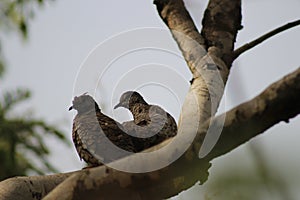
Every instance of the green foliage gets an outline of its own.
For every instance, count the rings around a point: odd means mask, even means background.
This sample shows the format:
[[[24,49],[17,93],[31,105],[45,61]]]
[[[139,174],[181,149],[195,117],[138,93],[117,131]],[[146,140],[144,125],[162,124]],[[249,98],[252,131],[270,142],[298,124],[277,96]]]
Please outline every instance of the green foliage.
[[[2,51],[1,46],[1,42],[0,45],[0,79],[4,73],[4,62],[3,59],[4,61],[2,53],[1,49]]]
[[[0,57],[0,77],[3,75],[4,71],[4,65],[2,60]]]
[[[8,177],[19,175],[26,175],[30,172],[41,174],[49,172],[56,172],[57,170],[48,162],[47,157],[51,150],[45,145],[45,138],[47,135],[51,135],[55,137],[64,144],[68,143],[63,133],[53,126],[49,125],[41,119],[34,119],[29,115],[24,115],[20,117],[16,117],[13,112],[18,104],[30,98],[30,91],[19,89],[15,91],[2,92],[0,98],[0,181]],[[46,2],[43,0],[0,0],[0,32],[9,31],[18,32],[23,39],[26,39],[28,34],[28,22],[33,18],[36,5],[41,5]],[[0,37],[0,77],[3,76],[5,69],[3,51]]]
[[[27,36],[28,30],[28,22],[34,15],[34,7],[36,4],[41,5],[45,2],[42,0],[1,0],[0,5],[0,28],[2,29],[11,30],[16,30],[21,33],[24,38],[28,37]]]
[[[36,6],[34,5],[38,5],[40,6],[44,4],[46,0],[0,0],[0,33],[10,31],[17,32],[21,35],[23,39],[26,39],[28,35],[28,24],[30,20],[34,17],[35,9],[36,11]],[[0,39],[0,78],[3,74],[4,70],[4,63],[3,52],[1,48],[1,38]],[[52,0],[47,0],[50,1]],[[1,33],[0,36],[1,37]]]
[[[222,175],[217,177],[212,181],[208,185],[207,195],[205,199],[208,200],[212,199],[215,200],[251,200],[280,199],[291,200],[293,199],[288,189],[287,181],[283,175],[276,168],[269,164],[267,157],[263,155],[260,145],[252,143],[248,145],[250,152],[249,156],[253,158],[253,163],[246,170],[241,167],[238,163],[232,163],[232,168],[223,168]]]
[[[46,172],[56,172],[57,170],[50,164],[46,158],[50,151],[44,141],[44,137],[48,134],[52,135],[67,144],[67,141],[63,133],[53,126],[48,125],[44,121],[37,119],[33,119],[29,116],[15,117],[9,117],[12,115],[12,111],[16,106],[17,104],[26,100],[30,97],[30,92],[26,90],[17,89],[19,90],[4,93],[4,94],[0,100],[0,164],[0,180],[13,176],[20,175],[25,175],[31,171],[39,174],[43,174]],[[32,160],[38,161],[39,166],[36,166]]]

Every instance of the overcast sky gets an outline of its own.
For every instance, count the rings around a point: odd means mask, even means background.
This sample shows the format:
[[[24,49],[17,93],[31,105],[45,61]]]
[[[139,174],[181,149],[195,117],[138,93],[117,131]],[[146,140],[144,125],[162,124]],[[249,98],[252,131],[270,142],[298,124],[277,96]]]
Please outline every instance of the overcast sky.
[[[162,106],[178,119],[180,108],[188,88],[191,75],[174,42],[151,1],[132,0],[128,1],[84,1],[59,0],[49,3],[41,9],[37,10],[35,18],[30,24],[28,41],[24,42],[15,35],[6,35],[3,45],[7,63],[7,71],[4,80],[0,82],[2,90],[21,86],[30,89],[33,93],[31,100],[18,109],[23,110],[32,109],[36,117],[41,117],[50,123],[56,124],[66,132],[68,138],[71,142],[71,125],[75,112],[67,112],[73,97],[87,91],[94,96],[99,103],[104,106],[103,111],[109,115],[121,121],[130,120],[130,115],[123,109],[112,112],[112,105],[116,104],[119,97],[125,90],[138,89],[148,102]],[[225,97],[222,102],[226,110],[257,95],[270,84],[299,67],[300,28],[295,28],[276,36],[252,50],[242,55],[233,65],[226,88]],[[300,0],[281,1],[277,0],[267,1],[250,0],[243,2],[243,27],[238,36],[236,46],[239,46],[278,26],[299,18]],[[285,175],[285,171],[297,172],[300,168],[299,143],[300,117],[291,120],[289,124],[281,123],[271,128],[264,134],[253,140],[263,144],[263,150],[272,164],[280,169],[289,168],[281,171],[282,175],[287,177],[295,186],[299,185],[299,176]],[[61,144],[54,142],[53,138],[49,138],[48,142],[53,153],[51,159],[60,171],[65,172],[80,169],[83,165],[78,158],[74,146],[67,148]],[[233,152],[214,161],[212,171],[217,173],[221,166],[232,164],[232,160],[239,159],[245,160],[247,145],[244,145]],[[188,0],[186,4],[199,29],[201,29],[201,21],[206,1]],[[191,196],[184,199],[193,199]]]

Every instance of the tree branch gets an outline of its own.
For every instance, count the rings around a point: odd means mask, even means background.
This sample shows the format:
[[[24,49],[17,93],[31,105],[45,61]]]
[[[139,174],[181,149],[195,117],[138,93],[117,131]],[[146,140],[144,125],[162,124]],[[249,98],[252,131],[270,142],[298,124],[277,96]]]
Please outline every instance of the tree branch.
[[[300,20],[297,20],[286,24],[271,31],[254,40],[253,41],[246,44],[245,44],[237,49],[233,52],[232,59],[234,60],[238,57],[243,53],[252,48],[258,45],[268,39],[286,30],[288,30],[299,25],[300,25]]]
[[[238,30],[242,29],[241,21],[242,17],[241,10],[241,0],[210,0],[206,9],[204,15],[202,22],[203,27],[201,33],[205,40],[207,48],[212,47],[218,48],[221,55],[220,57],[230,69],[232,61],[231,55],[234,48],[234,44],[237,36]]]
[[[154,3],[161,18],[169,28],[171,32],[173,37],[177,43],[192,73],[194,74],[196,65],[195,64],[197,58],[201,58],[207,53],[206,51],[204,39],[202,37],[199,33],[190,15],[186,9],[183,0],[154,0]]]
[[[251,100],[240,105],[226,113],[213,119],[210,126],[218,126],[220,120],[225,114],[226,118],[221,136],[213,149],[206,158],[209,160],[220,156],[236,148],[247,141],[282,121],[288,123],[290,119],[294,117],[300,113],[300,67],[297,70],[287,75],[280,80],[274,83],[267,88],[260,94]],[[203,137],[200,133],[199,138],[195,138],[195,141],[201,141]]]
[[[218,106],[223,94],[225,84],[229,73],[228,68],[220,57],[221,55],[219,49],[212,46],[207,50],[204,39],[203,38],[198,31],[184,5],[183,0],[155,0],[154,3],[156,4],[158,12],[162,19],[170,30],[182,53],[193,76],[191,87],[185,100],[179,122],[179,126],[182,122],[182,119],[187,119],[191,117],[199,118],[200,125],[216,113]],[[190,124],[193,126],[191,121]]]
[[[45,199],[74,199],[84,197],[91,199],[118,199],[125,196],[131,199],[161,199],[176,195],[183,190],[189,188],[205,175],[206,171],[209,167],[208,161],[218,157],[232,150],[281,121],[287,121],[300,113],[300,68],[270,86],[259,95],[253,99],[240,105],[224,114],[206,122],[198,131],[196,138],[189,148],[182,157],[168,167],[154,172],[137,174],[126,173],[103,167],[91,169],[83,174],[75,174],[52,191]],[[221,136],[218,142],[211,152],[203,159],[198,159],[198,153],[209,126],[220,126],[220,119],[226,115],[226,119]],[[156,159],[152,159],[148,160],[141,157],[137,160],[147,165],[160,159],[168,159],[176,150],[186,142],[185,137],[191,133],[186,132],[184,137],[181,133],[173,139],[179,142],[175,145],[175,149],[170,148],[162,154],[158,155]],[[116,164],[131,165],[134,157],[139,156],[139,154],[119,160]],[[159,144],[155,149],[164,144]],[[78,194],[83,195],[78,197]]]
[[[2,200],[13,199],[15,200],[20,199],[25,199],[23,200],[30,199],[40,199],[50,192],[52,190],[59,184],[65,180],[67,178],[77,172],[71,172],[69,173],[59,174],[39,176],[23,177],[14,177],[0,182],[0,199]]]

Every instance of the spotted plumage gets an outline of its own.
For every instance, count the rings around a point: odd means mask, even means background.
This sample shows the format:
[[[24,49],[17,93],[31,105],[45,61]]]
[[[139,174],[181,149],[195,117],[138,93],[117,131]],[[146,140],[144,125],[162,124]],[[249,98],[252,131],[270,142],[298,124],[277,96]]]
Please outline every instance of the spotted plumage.
[[[166,139],[175,136],[177,133],[177,126],[176,122],[172,116],[160,107],[156,105],[149,105],[138,92],[132,91],[128,91],[121,95],[119,103],[114,108],[123,107],[129,109],[132,114],[134,119],[133,121],[125,122],[122,124],[126,132],[136,137],[133,140],[134,145],[136,150],[139,151],[143,150],[160,143]]]
[[[78,153],[79,157],[85,161],[91,167],[100,165],[103,163],[108,163],[118,159],[129,155],[135,151],[131,137],[122,131],[122,125],[117,122],[111,118],[103,114],[97,104],[91,96],[85,94],[74,98],[73,103],[69,110],[74,109],[78,112],[73,121],[72,139]]]

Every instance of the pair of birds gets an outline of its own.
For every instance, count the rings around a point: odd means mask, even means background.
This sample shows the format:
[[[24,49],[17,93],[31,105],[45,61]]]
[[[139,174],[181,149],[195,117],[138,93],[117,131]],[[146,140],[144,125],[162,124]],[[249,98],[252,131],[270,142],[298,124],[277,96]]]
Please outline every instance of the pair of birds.
[[[88,165],[89,167],[93,167],[108,163],[129,155],[133,153],[142,151],[163,141],[168,138],[173,137],[177,134],[177,124],[172,116],[157,105],[149,105],[137,91],[128,91],[121,95],[119,103],[113,108],[123,107],[129,109],[134,117],[133,121],[125,122],[121,124],[102,113],[98,105],[91,96],[84,94],[74,98],[73,103],[69,110],[75,109],[78,112],[73,121],[72,139],[80,158],[84,160]]]

